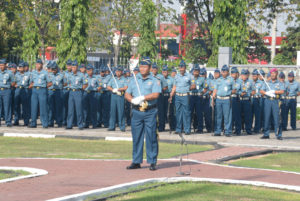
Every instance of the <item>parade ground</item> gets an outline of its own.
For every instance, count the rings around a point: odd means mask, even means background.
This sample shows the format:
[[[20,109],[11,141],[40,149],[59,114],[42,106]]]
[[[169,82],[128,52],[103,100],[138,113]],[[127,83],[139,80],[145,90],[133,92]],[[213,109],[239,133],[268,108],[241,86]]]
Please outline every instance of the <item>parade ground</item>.
[[[165,183],[183,182],[170,187],[178,185],[186,185],[186,189],[190,189],[190,184],[199,185],[199,189],[209,185],[211,189],[228,188],[232,190],[238,188],[246,188],[246,190],[240,189],[241,193],[237,195],[227,193],[224,199],[238,200],[243,197],[243,191],[253,190],[262,194],[270,195],[269,200],[277,193],[283,193],[281,198],[285,200],[296,200],[300,198],[300,169],[297,165],[300,154],[300,130],[283,132],[283,141],[276,140],[274,133],[268,141],[260,139],[261,134],[226,137],[215,137],[208,133],[185,136],[186,144],[181,147],[181,136],[168,132],[159,133],[160,145],[160,152],[158,162],[158,170],[150,172],[145,160],[141,169],[133,170],[125,170],[131,162],[131,132],[128,126],[125,133],[120,131],[108,132],[105,128],[83,130],[45,129],[39,127],[35,129],[16,127],[10,128],[0,127],[0,167],[21,167],[32,168],[45,172],[34,176],[17,180],[12,179],[5,182],[0,182],[0,200],[10,201],[15,200],[99,200],[103,199],[132,200],[181,200],[180,193],[176,196],[169,192],[170,196],[154,193],[161,188],[171,188]],[[133,190],[146,188],[138,195],[123,194]],[[181,152],[183,152],[183,164],[180,170],[179,161]],[[258,193],[253,200],[265,200]],[[191,193],[183,188],[181,194]],[[238,159],[250,157],[250,160]],[[185,155],[187,146],[189,154]],[[218,199],[218,197],[211,197],[211,199]],[[153,189],[153,185],[159,185]],[[184,197],[188,200],[193,198]],[[181,170],[182,175],[178,174]]]

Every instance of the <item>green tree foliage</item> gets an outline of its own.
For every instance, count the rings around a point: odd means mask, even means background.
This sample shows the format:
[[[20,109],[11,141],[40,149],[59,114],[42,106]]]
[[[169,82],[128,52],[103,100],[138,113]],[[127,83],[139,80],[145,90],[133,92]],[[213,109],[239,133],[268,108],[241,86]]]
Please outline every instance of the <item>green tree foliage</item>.
[[[89,0],[61,0],[61,11],[62,31],[60,40],[57,47],[57,51],[59,59],[59,63],[63,68],[68,59],[77,59],[81,63],[86,61],[87,55],[87,46],[88,28],[88,24]]]
[[[37,28],[35,23],[33,19],[29,19],[26,23],[26,24],[22,39],[23,43],[22,48],[22,59],[29,62],[30,66],[33,64],[38,56],[39,51],[40,43],[38,32],[38,28]]]
[[[220,46],[225,47],[232,47],[233,51],[233,62],[238,64],[247,63],[247,55],[246,48],[248,44],[249,36],[248,28],[246,18],[246,13],[248,4],[248,0],[229,0],[225,1],[221,0],[214,0],[214,11],[216,15],[211,28],[213,39],[213,51],[212,55],[209,59],[209,66],[217,66],[218,49]]]
[[[258,59],[259,61],[263,60],[270,61],[270,52],[264,43],[263,37],[264,36],[260,34],[253,30],[252,29],[249,33],[250,36],[248,46],[246,50],[249,57],[253,59]]]
[[[155,4],[151,1],[153,0],[142,0],[142,8],[140,14],[139,31],[140,37],[138,47],[138,51],[141,56],[148,56],[154,59],[157,55],[157,45],[155,33],[156,26],[155,25],[155,19],[157,15],[156,13],[156,9]]]

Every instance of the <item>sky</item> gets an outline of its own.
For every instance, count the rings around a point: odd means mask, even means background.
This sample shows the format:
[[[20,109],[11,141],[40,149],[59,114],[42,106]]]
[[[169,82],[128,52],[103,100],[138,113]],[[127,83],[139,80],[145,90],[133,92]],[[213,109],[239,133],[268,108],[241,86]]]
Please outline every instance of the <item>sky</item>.
[[[285,33],[283,32],[286,32],[287,27],[291,26],[295,26],[296,23],[295,22],[291,22],[287,24],[286,23],[287,15],[285,14],[279,14],[277,20],[277,36],[283,36],[281,35]],[[180,14],[181,10],[181,6],[178,0],[173,0],[174,4],[173,5],[167,4],[166,5],[170,7],[171,7],[176,10],[177,14]],[[269,36],[271,36],[271,29],[268,29],[267,24],[265,23],[263,23],[262,27],[257,27],[257,31],[260,32],[262,31],[264,34],[264,32],[269,33]],[[254,25],[256,23],[250,23]]]

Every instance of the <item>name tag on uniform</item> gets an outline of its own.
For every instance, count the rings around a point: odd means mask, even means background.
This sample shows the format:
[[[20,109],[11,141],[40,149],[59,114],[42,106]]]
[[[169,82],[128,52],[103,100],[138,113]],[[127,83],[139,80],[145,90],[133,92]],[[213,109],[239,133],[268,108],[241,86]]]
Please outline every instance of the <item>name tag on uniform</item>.
[[[105,89],[107,85],[105,84],[103,84],[103,86]]]
[[[197,84],[196,89],[199,90],[199,86]]]
[[[228,92],[226,91],[228,91],[228,87],[226,85],[224,88],[224,91]]]

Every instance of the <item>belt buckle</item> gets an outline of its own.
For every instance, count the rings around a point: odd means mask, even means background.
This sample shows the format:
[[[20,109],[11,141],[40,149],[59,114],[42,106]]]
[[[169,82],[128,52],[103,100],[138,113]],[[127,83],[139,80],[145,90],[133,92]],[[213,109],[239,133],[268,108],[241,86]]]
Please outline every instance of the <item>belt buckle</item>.
[[[77,89],[72,89],[73,92],[77,91],[75,90]]]
[[[40,87],[36,87],[36,89],[40,89]]]
[[[4,89],[5,88],[1,88],[2,92]]]

